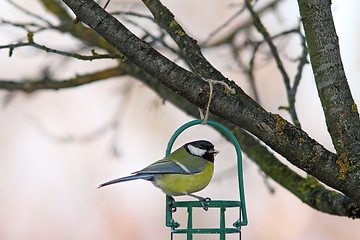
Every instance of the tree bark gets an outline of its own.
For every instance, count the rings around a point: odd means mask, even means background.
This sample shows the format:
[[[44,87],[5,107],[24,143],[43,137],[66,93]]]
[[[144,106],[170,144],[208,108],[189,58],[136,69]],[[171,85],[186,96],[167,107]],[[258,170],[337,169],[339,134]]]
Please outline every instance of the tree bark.
[[[360,121],[357,106],[352,96],[346,77],[341,58],[338,38],[334,24],[331,9],[331,0],[298,0],[300,12],[306,36],[311,63],[314,74],[319,97],[321,101],[326,120],[327,126],[335,148],[338,154],[342,156],[342,160],[338,163],[343,169],[344,173],[339,175],[344,181],[347,173],[351,174],[352,171],[360,167]],[[359,171],[356,171],[357,179],[360,179]]]
[[[295,165],[314,176],[328,185],[340,191],[358,203],[360,203],[359,178],[355,178],[359,172],[358,168],[353,170],[354,174],[347,174],[346,181],[341,178],[341,167],[339,163],[346,162],[342,155],[338,156],[328,150],[311,138],[303,131],[293,126],[278,115],[267,112],[233,83],[229,81],[235,89],[236,94],[230,95],[220,87],[215,87],[210,108],[211,113],[247,130]],[[204,109],[209,97],[208,84],[199,77],[180,67],[159,53],[148,44],[138,38],[123,26],[120,22],[105,11],[92,0],[63,0],[72,10],[79,20],[90,26],[130,60],[166,86],[185,98],[193,104]]]

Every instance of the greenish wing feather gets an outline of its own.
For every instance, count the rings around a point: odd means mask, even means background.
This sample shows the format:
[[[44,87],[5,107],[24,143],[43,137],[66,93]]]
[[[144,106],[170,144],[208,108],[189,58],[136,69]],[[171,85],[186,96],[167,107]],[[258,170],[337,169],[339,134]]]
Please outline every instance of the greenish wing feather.
[[[191,155],[187,153],[185,149],[180,148],[171,154],[167,157],[156,162],[139,171],[135,172],[135,174],[146,173],[169,173],[188,174],[192,174],[201,172],[205,168],[206,164],[206,160],[202,158]]]
[[[206,166],[206,160],[200,157],[193,156],[189,156],[189,157],[184,158],[179,161],[178,162],[184,166],[192,173],[197,173],[202,171]]]

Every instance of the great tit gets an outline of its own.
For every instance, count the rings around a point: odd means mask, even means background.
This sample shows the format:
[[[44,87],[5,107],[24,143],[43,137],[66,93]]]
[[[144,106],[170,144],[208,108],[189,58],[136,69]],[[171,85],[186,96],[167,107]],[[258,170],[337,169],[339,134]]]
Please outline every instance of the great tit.
[[[209,183],[212,177],[214,169],[214,156],[219,152],[214,149],[214,145],[210,142],[205,140],[199,140],[184,144],[184,145],[176,150],[166,157],[153,163],[141,170],[135,172],[131,175],[106,182],[100,185],[99,188],[115,183],[139,179],[142,179],[150,181],[157,187],[161,189],[166,195],[175,196],[187,195],[195,198],[199,200],[203,208],[207,211],[206,201],[210,200],[210,198],[205,198],[192,194],[205,188]]]

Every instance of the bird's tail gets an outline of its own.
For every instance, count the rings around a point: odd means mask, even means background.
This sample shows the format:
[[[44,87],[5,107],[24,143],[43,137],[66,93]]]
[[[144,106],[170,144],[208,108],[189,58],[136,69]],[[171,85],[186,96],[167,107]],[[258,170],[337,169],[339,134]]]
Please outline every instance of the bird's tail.
[[[153,175],[149,174],[135,174],[137,175],[133,175],[120,178],[109,181],[99,185],[98,188],[99,188],[116,183],[128,181],[133,180],[139,179],[150,180],[153,178]]]

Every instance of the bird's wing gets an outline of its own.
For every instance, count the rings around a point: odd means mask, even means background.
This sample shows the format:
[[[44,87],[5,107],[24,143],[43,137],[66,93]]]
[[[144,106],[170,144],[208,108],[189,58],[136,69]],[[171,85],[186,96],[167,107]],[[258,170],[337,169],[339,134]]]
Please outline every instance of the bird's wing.
[[[165,158],[155,162],[154,163],[139,171],[133,173],[136,174],[159,174],[166,173],[189,174],[193,174],[201,172],[204,168],[205,168],[206,164],[205,160],[199,157],[190,156],[188,157],[182,158],[180,162],[174,159]]]

